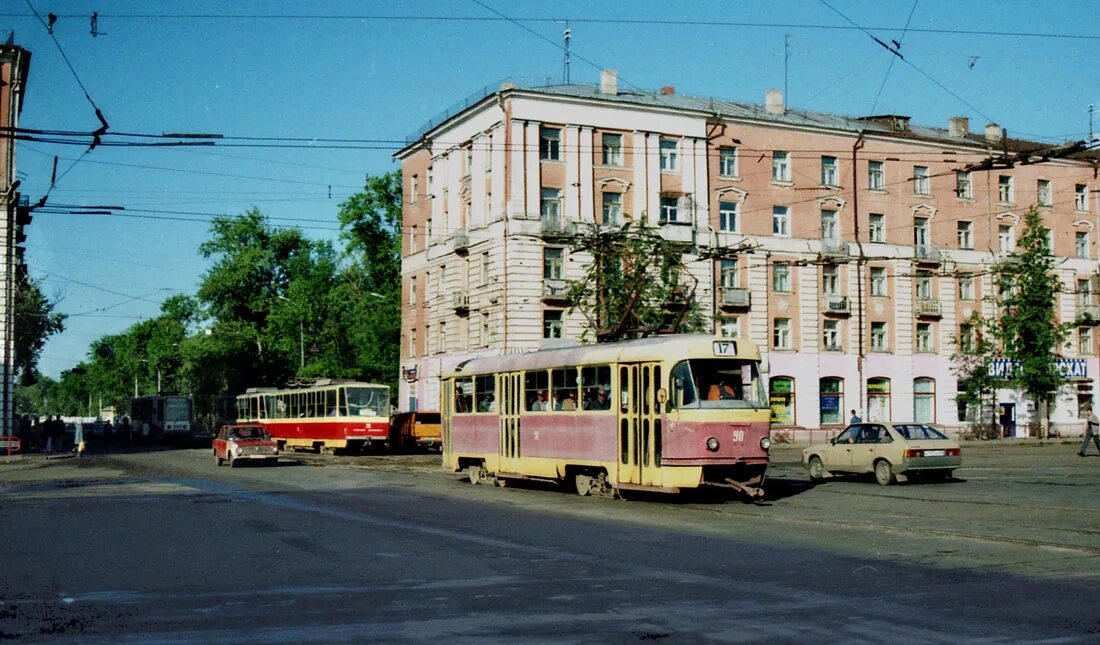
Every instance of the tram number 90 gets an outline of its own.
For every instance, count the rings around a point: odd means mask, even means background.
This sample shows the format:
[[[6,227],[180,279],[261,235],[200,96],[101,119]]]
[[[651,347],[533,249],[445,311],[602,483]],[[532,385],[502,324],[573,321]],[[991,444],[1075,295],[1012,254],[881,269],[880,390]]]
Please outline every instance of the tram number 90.
[[[744,436],[745,434],[744,430],[732,430],[732,441],[735,443],[742,443],[744,440]]]

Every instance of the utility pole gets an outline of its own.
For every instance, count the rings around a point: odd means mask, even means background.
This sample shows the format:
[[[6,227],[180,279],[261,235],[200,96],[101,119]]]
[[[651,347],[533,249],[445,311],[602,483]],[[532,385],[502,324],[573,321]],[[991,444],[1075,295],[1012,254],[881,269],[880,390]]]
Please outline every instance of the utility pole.
[[[563,81],[566,85],[570,83],[570,50],[571,30],[568,26],[568,22],[566,22],[566,27],[563,33],[564,44],[563,51],[564,58],[563,61]]]
[[[788,63],[790,56],[790,46],[789,44],[790,34],[785,34],[784,39],[784,101],[787,106],[791,105],[788,89]]]
[[[304,367],[304,318],[300,318],[300,369]]]

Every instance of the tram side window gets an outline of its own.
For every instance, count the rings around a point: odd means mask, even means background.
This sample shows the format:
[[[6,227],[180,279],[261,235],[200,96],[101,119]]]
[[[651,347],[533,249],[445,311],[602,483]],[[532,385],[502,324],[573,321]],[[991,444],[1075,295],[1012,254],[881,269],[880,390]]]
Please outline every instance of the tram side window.
[[[563,411],[576,411],[578,407],[578,376],[577,369],[573,367],[554,369],[552,374],[553,388],[553,409]]]
[[[338,415],[337,400],[337,395],[338,391],[334,389],[324,391],[325,402],[324,406],[327,416],[334,417]]]
[[[681,407],[693,404],[697,399],[694,383],[691,373],[689,362],[684,361],[677,364],[673,369],[671,374],[672,380],[672,400],[674,407]]]
[[[341,388],[337,390],[337,416],[349,416],[348,397],[347,388]]]
[[[474,382],[472,377],[465,377],[467,378],[456,379],[454,388],[455,396],[454,413],[469,413],[473,411]]]
[[[280,395],[275,397],[274,398],[274,418],[288,418],[288,405],[285,395]]]
[[[582,368],[581,375],[581,384],[583,392],[583,409],[587,411],[591,410],[596,411],[611,409],[610,397],[611,387],[611,366],[604,366],[591,366]]]
[[[494,375],[484,375],[475,377],[477,404],[477,412],[496,412],[495,379]]]
[[[526,410],[531,411],[545,411],[550,410],[548,389],[549,387],[549,372],[545,370],[530,372],[525,373],[525,394]]]

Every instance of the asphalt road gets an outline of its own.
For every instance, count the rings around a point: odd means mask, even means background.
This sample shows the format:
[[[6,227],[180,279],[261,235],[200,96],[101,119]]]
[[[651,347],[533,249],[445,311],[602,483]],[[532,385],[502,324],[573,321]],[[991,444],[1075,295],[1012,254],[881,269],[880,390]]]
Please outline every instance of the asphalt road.
[[[998,443],[967,447],[958,482],[880,487],[868,480],[838,480],[811,487],[790,449],[775,450],[766,503],[750,504],[722,497],[636,497],[627,501],[576,497],[546,486],[476,487],[438,469],[438,457],[295,458],[272,468],[216,468],[208,451],[167,451],[49,461],[36,457],[0,462],[0,533],[6,541],[0,571],[0,639],[96,642],[191,642],[410,641],[695,642],[702,641],[1099,642],[1100,627],[1100,458],[1078,459],[1073,444],[1011,445]]]

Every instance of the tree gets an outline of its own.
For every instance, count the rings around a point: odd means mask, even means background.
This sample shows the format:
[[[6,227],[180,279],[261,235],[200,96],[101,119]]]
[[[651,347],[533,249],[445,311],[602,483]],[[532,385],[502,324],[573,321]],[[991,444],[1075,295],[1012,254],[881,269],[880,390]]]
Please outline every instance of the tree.
[[[1037,209],[1033,207],[1025,215],[1023,232],[1018,242],[1018,249],[1004,262],[995,267],[994,277],[1002,313],[995,325],[997,336],[1003,346],[1005,357],[1013,362],[1014,370],[1010,382],[1023,390],[1040,408],[1040,436],[1045,437],[1049,408],[1062,381],[1057,365],[1058,351],[1073,323],[1059,323],[1056,314],[1056,299],[1063,287],[1053,271],[1055,265],[1048,239],[1048,232]]]
[[[977,405],[978,413],[978,423],[986,432],[992,420],[987,418],[986,412],[991,404],[990,399],[1001,381],[991,374],[990,366],[998,351],[993,323],[976,311],[962,324],[960,335],[956,342],[956,349],[952,357],[958,381],[957,401],[968,407]]]
[[[20,383],[29,386],[37,377],[37,364],[40,353],[49,337],[64,330],[65,314],[55,312],[57,300],[51,300],[43,293],[39,282],[29,278],[25,272],[21,272],[15,285],[14,312],[14,369]]]
[[[592,259],[583,277],[570,285],[568,296],[572,305],[570,311],[580,311],[588,321],[582,338],[593,336],[598,343],[668,333],[685,333],[704,329],[705,323],[695,296],[697,281],[683,265],[684,245],[663,238],[657,230],[644,226],[638,227],[628,224],[620,228],[605,229],[598,228],[569,240],[575,250],[589,253]]]

